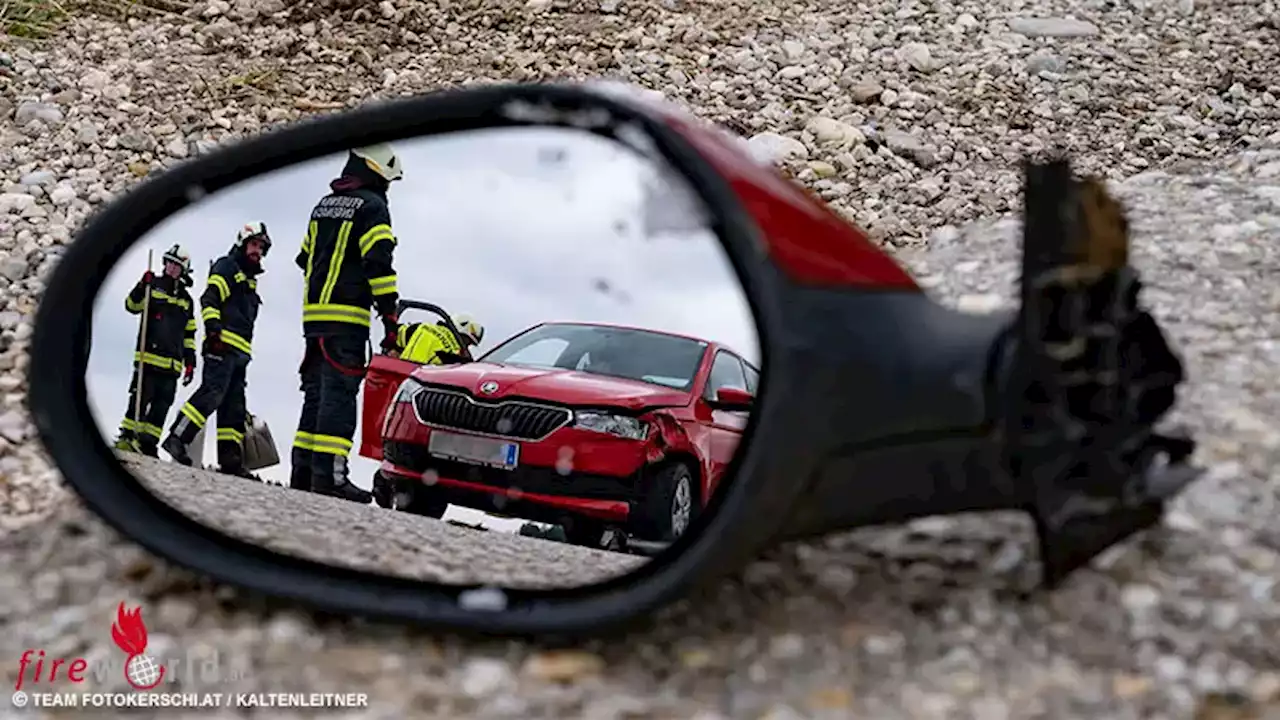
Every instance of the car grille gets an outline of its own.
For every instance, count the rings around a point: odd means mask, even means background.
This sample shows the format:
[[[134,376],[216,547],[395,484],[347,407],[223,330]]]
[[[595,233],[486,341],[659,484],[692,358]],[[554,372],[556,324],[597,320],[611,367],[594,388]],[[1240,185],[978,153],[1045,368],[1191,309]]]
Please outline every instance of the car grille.
[[[540,440],[572,420],[572,413],[568,409],[512,400],[489,403],[474,400],[462,393],[429,388],[418,394],[415,404],[420,421],[430,425],[526,440]]]

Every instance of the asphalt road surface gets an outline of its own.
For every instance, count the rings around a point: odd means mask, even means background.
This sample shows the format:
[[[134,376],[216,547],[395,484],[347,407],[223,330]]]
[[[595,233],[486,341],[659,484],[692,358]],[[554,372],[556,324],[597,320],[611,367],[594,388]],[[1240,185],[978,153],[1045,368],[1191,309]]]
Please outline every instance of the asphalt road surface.
[[[122,452],[121,461],[152,491],[176,509],[206,525],[243,540],[305,559],[377,573],[451,584],[478,584],[523,589],[573,587],[604,581],[640,567],[648,558],[586,548],[549,540],[459,526],[444,521],[297,491],[284,487],[186,467]]]

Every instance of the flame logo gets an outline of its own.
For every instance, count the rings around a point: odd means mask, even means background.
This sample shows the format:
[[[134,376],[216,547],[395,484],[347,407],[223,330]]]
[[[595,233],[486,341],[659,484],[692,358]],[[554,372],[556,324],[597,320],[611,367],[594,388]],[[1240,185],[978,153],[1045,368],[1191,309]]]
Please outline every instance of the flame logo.
[[[117,608],[117,618],[111,629],[112,640],[128,656],[124,665],[125,680],[137,690],[148,690],[158,686],[163,679],[166,668],[157,665],[152,659],[144,654],[148,643],[146,626],[141,614],[141,606],[130,610],[125,610],[125,605],[122,601]],[[145,675],[147,680],[137,680],[134,675]],[[153,677],[153,681],[147,682]]]

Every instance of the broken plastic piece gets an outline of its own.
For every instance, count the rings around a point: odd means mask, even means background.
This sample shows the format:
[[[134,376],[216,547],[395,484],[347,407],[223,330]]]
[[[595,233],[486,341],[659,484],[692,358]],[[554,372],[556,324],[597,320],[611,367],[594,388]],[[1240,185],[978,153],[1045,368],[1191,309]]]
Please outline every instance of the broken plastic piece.
[[[1025,483],[1039,538],[1044,585],[1051,588],[1111,546],[1160,521],[1166,503],[1204,471],[1187,463],[1196,445],[1188,436],[1157,435],[1152,428],[1173,406],[1176,387],[1183,381],[1183,368],[1150,315],[1139,307],[1140,280],[1129,262],[1129,224],[1121,206],[1096,179],[1074,179],[1066,160],[1026,164],[1022,297],[1006,411],[1007,461],[1011,474]]]

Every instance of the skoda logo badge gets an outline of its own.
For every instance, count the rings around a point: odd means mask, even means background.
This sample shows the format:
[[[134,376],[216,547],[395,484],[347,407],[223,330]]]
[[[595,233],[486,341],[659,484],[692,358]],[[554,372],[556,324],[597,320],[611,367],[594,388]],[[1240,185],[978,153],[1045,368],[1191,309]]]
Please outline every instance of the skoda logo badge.
[[[479,389],[482,394],[492,394],[498,390],[498,383],[491,381],[487,381],[482,384]]]

